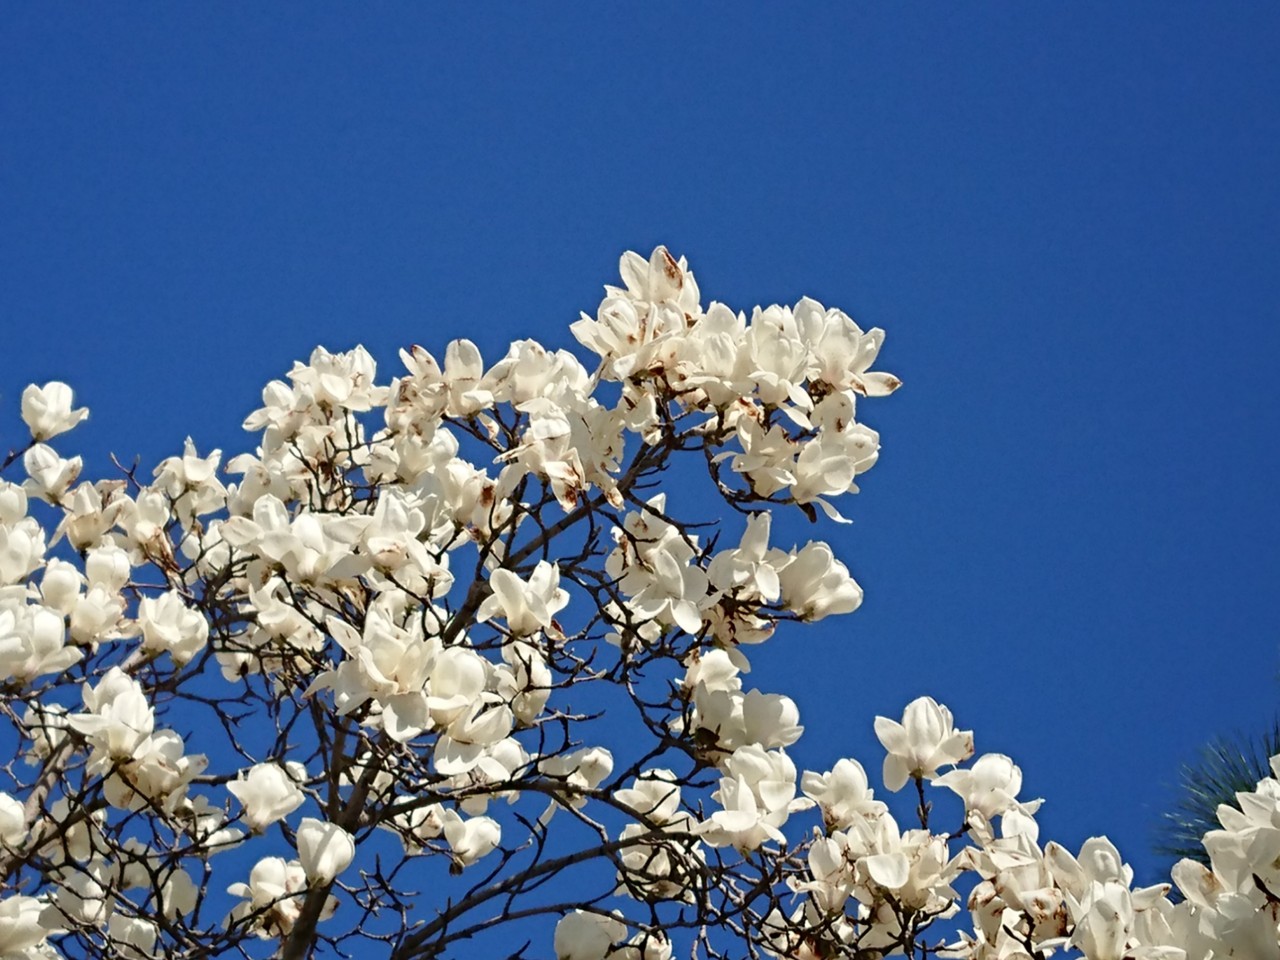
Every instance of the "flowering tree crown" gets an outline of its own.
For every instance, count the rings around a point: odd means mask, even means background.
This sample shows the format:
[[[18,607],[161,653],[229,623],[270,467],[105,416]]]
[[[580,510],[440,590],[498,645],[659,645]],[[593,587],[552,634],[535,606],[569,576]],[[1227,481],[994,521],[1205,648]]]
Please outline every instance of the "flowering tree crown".
[[[0,480],[0,654],[14,754],[0,798],[0,956],[7,958],[382,955],[404,960],[500,949],[486,933],[510,930],[503,955],[581,960],[705,957],[868,958],[932,951],[975,960],[1029,960],[1072,948],[1093,960],[1280,957],[1280,765],[1204,838],[1212,868],[1182,861],[1170,884],[1140,889],[1110,841],[1095,837],[1076,853],[1039,840],[1038,801],[1021,798],[1021,770],[1003,754],[982,754],[945,706],[921,696],[898,719],[876,718],[888,795],[913,784],[915,825],[902,826],[855,758],[836,759],[828,771],[798,771],[787,752],[803,731],[792,699],[746,686],[750,650],[787,624],[854,612],[863,592],[828,543],[776,544],[772,518],[780,510],[841,524],[839,500],[877,460],[879,435],[857,419],[859,401],[892,394],[899,380],[874,368],[884,335],[810,299],[743,313],[703,298],[687,264],[659,246],[648,259],[629,252],[598,310],[570,326],[592,361],[524,339],[490,366],[470,341],[402,350],[403,373],[384,384],[369,353],[317,351],[267,388],[243,426],[261,436],[257,450],[227,459],[188,443],[147,475],[81,481],[83,463],[49,444],[88,416],[64,383],[27,387],[20,408],[31,439],[3,462],[20,477]],[[664,472],[680,462],[696,464],[742,532],[685,517]],[[958,797],[956,822],[938,828],[926,789]],[[602,743],[604,709],[625,713],[636,734]]]

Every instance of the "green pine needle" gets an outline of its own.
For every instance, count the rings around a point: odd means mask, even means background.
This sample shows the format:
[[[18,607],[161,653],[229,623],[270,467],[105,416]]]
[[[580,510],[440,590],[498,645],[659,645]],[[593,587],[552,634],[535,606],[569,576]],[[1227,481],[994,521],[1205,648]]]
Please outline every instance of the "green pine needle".
[[[1208,866],[1209,859],[1201,841],[1205,833],[1220,827],[1217,815],[1218,805],[1225,804],[1239,808],[1235,793],[1254,790],[1258,781],[1270,775],[1269,757],[1280,753],[1280,717],[1276,717],[1270,730],[1254,740],[1239,738],[1218,738],[1202,749],[1198,763],[1183,765],[1178,789],[1179,795],[1173,810],[1165,814],[1155,851],[1172,859],[1190,858]]]

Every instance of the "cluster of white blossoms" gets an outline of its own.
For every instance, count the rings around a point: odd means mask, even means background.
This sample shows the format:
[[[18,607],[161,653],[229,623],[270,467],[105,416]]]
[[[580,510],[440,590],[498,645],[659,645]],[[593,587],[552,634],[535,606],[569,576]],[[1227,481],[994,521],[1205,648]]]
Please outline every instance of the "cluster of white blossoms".
[[[1091,839],[1076,855],[1038,838],[1038,800],[1023,799],[1020,768],[1003,754],[974,755],[974,740],[941,704],[923,696],[898,719],[876,718],[889,794],[914,783],[917,823],[903,828],[855,758],[838,759],[828,771],[799,771],[787,752],[804,732],[793,699],[747,686],[748,650],[796,624],[855,611],[863,592],[826,542],[774,543],[779,511],[843,521],[835,503],[878,458],[879,436],[857,420],[859,400],[891,394],[898,379],[873,369],[884,335],[812,300],[742,313],[702,299],[689,267],[659,246],[648,259],[629,252],[597,312],[570,326],[592,361],[524,339],[490,365],[470,340],[448,343],[441,362],[421,345],[402,351],[403,373],[383,384],[367,351],[317,351],[267,388],[243,426],[261,436],[255,451],[226,458],[191,442],[152,471],[84,481],[82,457],[63,457],[53,442],[88,416],[61,382],[27,388],[20,407],[30,438],[2,463],[20,476],[0,480],[0,665],[15,761],[0,770],[0,957],[320,956],[372,951],[401,960],[464,955],[492,931],[547,920],[546,942],[559,960],[665,960],[678,954],[869,958],[925,951],[976,960],[1039,960],[1060,949],[1098,960],[1280,959],[1280,781],[1266,779],[1204,839],[1212,867],[1182,862],[1170,885],[1141,888],[1107,839]],[[690,524],[689,488],[701,472],[705,491],[741,524]],[[964,810],[947,831],[931,823],[926,785]]]

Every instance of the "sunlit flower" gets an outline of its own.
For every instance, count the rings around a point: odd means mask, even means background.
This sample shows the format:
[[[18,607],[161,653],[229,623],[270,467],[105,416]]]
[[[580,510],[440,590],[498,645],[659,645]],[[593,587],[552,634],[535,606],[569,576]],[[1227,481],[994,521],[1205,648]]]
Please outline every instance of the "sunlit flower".
[[[628,931],[626,925],[617,917],[575,910],[562,918],[556,925],[554,936],[554,948],[557,960],[605,960],[610,954],[614,945],[625,939]]]
[[[835,558],[829,546],[821,542],[811,542],[799,551],[793,550],[786,560],[786,556],[770,558],[780,568],[779,580],[783,605],[807,620],[816,621],[832,615],[849,613],[860,607],[864,593],[844,564]]]
[[[888,753],[884,763],[883,779],[890,791],[898,791],[912,776],[933,780],[942,764],[957,764],[971,756],[974,748],[972,731],[956,731],[950,711],[929,697],[920,697],[907,706],[901,723],[880,716],[875,719],[875,732]]]
[[[456,811],[445,809],[442,814],[444,836],[450,847],[454,863],[460,869],[472,864],[496,849],[501,840],[501,828],[497,821],[485,816],[478,816],[464,819]]]
[[[89,416],[88,408],[73,409],[73,391],[67,384],[53,380],[42,387],[31,384],[24,389],[21,399],[21,413],[23,421],[27,424],[35,441],[42,442],[68,431]]]
[[[288,771],[276,763],[260,763],[242,772],[237,779],[227,785],[227,790],[241,802],[243,809],[243,817],[250,829],[256,832],[283,818],[301,806],[305,798],[299,786],[302,772],[296,769]]]
[[[503,617],[507,622],[508,628],[515,636],[526,636],[550,628],[553,616],[569,603],[569,594],[559,587],[560,575],[558,566],[544,561],[538,563],[527,581],[521,580],[514,572],[504,569],[494,570],[488,580],[493,593],[482,603],[476,615],[477,622],[484,622],[495,617]]]
[[[157,597],[145,597],[139,602],[138,619],[142,631],[144,648],[157,653],[168,652],[177,666],[183,666],[203,649],[208,639],[208,625],[203,615],[187,606],[181,595],[174,591],[169,591]]]
[[[95,748],[112,758],[126,760],[133,757],[137,749],[154,730],[154,712],[140,684],[117,667],[111,667],[95,688],[86,683],[83,688],[83,700],[88,712],[72,714],[67,718],[68,726],[86,736]]]
[[[950,789],[963,799],[967,810],[977,813],[989,820],[1004,813],[1017,805],[1017,795],[1021,788],[1022,776],[1020,768],[1009,758],[1001,754],[984,754],[967,769],[956,769],[936,777],[933,783]],[[1037,801],[1029,805],[1029,812],[1033,812],[1039,805]]]
[[[817,803],[822,811],[824,821],[830,830],[845,829],[859,817],[875,818],[886,811],[885,803],[875,800],[865,772],[861,764],[851,759],[840,759],[829,773],[804,772],[801,782],[803,793]]]
[[[311,885],[323,886],[332,882],[353,860],[355,852],[354,838],[339,825],[312,818],[304,818],[297,829],[296,837],[299,860]]]

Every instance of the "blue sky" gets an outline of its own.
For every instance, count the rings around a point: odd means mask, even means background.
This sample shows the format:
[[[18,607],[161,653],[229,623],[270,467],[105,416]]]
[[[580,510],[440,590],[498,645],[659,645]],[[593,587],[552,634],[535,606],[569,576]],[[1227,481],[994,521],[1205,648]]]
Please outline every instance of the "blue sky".
[[[233,453],[253,444],[238,428],[266,383],[319,343],[341,350],[363,342],[392,377],[398,347],[470,336],[495,360],[514,337],[571,347],[567,324],[596,305],[622,251],[664,244],[689,258],[705,294],[742,308],[812,295],[888,332],[882,363],[907,384],[891,399],[862,408],[885,446],[835,541],[868,592],[858,614],[780,637],[758,661],[754,683],[796,697],[808,730],[796,756],[818,766],[849,753],[879,767],[871,720],[926,692],[948,702],[983,750],[1007,752],[1023,765],[1027,795],[1046,797],[1045,834],[1075,844],[1107,831],[1145,876],[1155,871],[1149,838],[1180,764],[1215,733],[1262,728],[1277,709],[1277,403],[1280,119],[1279,11],[1269,4],[960,4],[939,5],[487,6],[476,11],[405,5],[135,5],[126,9],[9,5],[0,12],[0,404],[0,447],[17,443],[16,399],[27,381],[68,380],[94,413],[76,436],[96,475],[110,471],[109,450],[154,464],[187,436]]]

